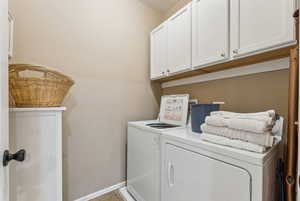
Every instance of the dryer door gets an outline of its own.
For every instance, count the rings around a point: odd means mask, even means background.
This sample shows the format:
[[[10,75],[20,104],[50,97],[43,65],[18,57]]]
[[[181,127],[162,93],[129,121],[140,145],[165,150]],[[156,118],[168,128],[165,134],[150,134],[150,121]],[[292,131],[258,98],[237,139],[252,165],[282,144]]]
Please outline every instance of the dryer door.
[[[163,201],[193,201],[197,200],[202,201],[251,201],[251,178],[246,170],[228,164],[199,154],[170,144],[166,144],[164,170],[164,178]]]

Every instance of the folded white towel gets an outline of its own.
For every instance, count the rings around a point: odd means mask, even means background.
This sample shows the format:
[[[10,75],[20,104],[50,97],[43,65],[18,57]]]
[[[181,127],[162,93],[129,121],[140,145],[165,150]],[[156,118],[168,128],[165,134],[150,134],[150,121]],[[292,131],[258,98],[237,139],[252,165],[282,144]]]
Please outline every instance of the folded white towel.
[[[274,125],[273,121],[271,124],[267,121],[261,121],[253,119],[246,119],[232,118],[227,121],[228,123],[228,127],[234,129],[241,130],[258,133],[259,134],[263,134],[271,131]]]
[[[230,119],[226,119],[220,116],[216,115],[212,116],[207,116],[205,119],[205,123],[209,125],[221,127],[227,127],[228,125],[228,120]]]
[[[258,133],[262,134],[266,132],[271,131],[275,123],[275,113],[274,109],[269,111],[257,113],[237,113],[222,111],[211,112],[211,116],[206,117],[205,122],[206,124],[216,126],[221,126],[239,130],[241,130]]]
[[[232,139],[244,141],[267,147],[272,147],[275,141],[275,137],[271,135],[271,132],[267,132],[262,134],[258,134],[251,132],[240,130],[233,129],[225,127],[221,127],[211,126],[207,124],[201,124],[201,129],[204,133],[208,133]]]
[[[239,115],[233,118],[244,119],[255,120],[265,122],[268,124],[274,124],[276,120],[274,115],[274,118],[272,115],[271,117],[267,116],[249,116]]]
[[[215,116],[207,116],[205,119],[205,123],[212,126],[225,127],[231,128],[234,129],[247,131],[252,132],[254,132],[258,134],[263,134],[267,132],[271,131],[274,125],[275,121],[262,121],[254,119],[242,119],[234,117],[232,118],[227,119],[217,115],[213,115]]]
[[[226,146],[250,151],[254,152],[261,153],[265,152],[267,150],[265,147],[247,142],[245,142],[237,140],[232,140],[224,137],[208,134],[203,133],[201,136],[201,138],[205,141],[211,142],[212,143]]]
[[[235,117],[242,118],[256,118],[261,119],[270,117],[274,119],[276,114],[274,110],[267,110],[269,111],[254,113],[237,113],[225,111],[216,111],[209,113],[213,116],[214,115],[220,115],[224,117],[225,118],[231,118]]]

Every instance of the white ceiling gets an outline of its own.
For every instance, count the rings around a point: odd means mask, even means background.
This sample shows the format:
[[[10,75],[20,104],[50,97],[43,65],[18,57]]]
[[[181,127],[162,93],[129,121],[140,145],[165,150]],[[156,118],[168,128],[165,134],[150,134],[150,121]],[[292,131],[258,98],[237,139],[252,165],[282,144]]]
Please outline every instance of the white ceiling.
[[[177,3],[180,0],[140,0],[146,3],[152,7],[158,9],[163,12],[166,11]]]

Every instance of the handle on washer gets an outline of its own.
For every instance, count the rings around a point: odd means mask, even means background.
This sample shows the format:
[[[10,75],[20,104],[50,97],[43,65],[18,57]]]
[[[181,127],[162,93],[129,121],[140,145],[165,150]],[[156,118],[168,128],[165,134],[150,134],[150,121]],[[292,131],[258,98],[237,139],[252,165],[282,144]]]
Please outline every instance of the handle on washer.
[[[170,161],[168,164],[168,182],[170,187],[173,187],[175,184],[174,171],[174,167]]]

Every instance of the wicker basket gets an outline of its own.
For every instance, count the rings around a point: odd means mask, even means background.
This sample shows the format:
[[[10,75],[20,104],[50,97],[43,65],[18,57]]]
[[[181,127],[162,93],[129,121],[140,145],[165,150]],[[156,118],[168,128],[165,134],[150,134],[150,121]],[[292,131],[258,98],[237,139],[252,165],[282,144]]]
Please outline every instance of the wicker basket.
[[[59,72],[41,66],[26,64],[10,64],[9,67],[9,84],[10,94],[16,107],[56,107],[60,106],[63,100],[70,88],[74,83],[72,79],[64,75]],[[26,70],[27,76],[20,75],[22,71],[24,74]],[[38,72],[39,76],[36,76]]]

